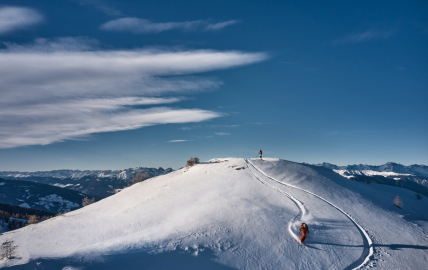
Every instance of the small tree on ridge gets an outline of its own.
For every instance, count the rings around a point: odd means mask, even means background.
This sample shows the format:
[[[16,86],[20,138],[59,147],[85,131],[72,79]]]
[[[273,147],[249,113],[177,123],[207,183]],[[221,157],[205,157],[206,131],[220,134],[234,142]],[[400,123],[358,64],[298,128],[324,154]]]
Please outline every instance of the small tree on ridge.
[[[32,215],[28,217],[30,218],[29,219],[27,224],[29,225],[33,224],[37,224],[38,222],[39,221],[37,216],[36,215]]]
[[[397,195],[395,199],[394,200],[394,205],[399,208],[401,208],[401,207],[403,204],[402,200],[400,199],[398,195]]]
[[[148,172],[147,171],[143,173],[141,172],[137,173],[133,179],[132,182],[132,184],[137,184],[135,183],[141,182],[147,179],[149,176]]]
[[[190,158],[187,162],[186,166],[189,167],[191,167],[195,165],[195,164],[199,164],[199,162],[200,162],[198,157],[194,157]]]
[[[82,198],[82,206],[84,207],[91,204],[95,202],[95,198],[90,199],[86,196],[83,200]]]
[[[14,241],[9,239],[6,239],[0,246],[0,259],[10,259],[14,257],[15,253],[15,251],[18,246],[14,245]]]

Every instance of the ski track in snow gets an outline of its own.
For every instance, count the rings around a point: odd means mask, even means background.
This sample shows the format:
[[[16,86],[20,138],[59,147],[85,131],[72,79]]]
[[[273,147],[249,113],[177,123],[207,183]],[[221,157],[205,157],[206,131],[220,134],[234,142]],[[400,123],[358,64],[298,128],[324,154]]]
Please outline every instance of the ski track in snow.
[[[256,173],[252,167],[253,167],[258,171],[262,172],[257,168],[251,163],[250,162],[251,168],[248,164],[249,160],[246,160],[247,164],[247,166],[253,174],[260,182],[269,187],[276,190],[281,193],[283,194],[292,200],[300,210],[300,213],[289,223],[288,228],[289,232],[292,236],[292,237],[298,241],[300,241],[300,240],[299,236],[294,233],[292,229],[292,226],[295,221],[297,221],[301,220],[303,216],[307,213],[307,211],[301,202],[286,192],[279,189],[264,181],[259,177],[256,174]]]
[[[294,222],[304,216],[307,211],[301,202],[286,192],[279,189],[262,180],[261,178],[257,176],[254,170],[258,171],[260,173],[266,177],[282,185],[298,189],[302,191],[312,195],[322,200],[335,208],[350,219],[353,223],[359,230],[362,236],[363,236],[364,248],[363,252],[360,258],[345,269],[350,269],[355,270],[360,268],[364,266],[370,259],[373,254],[373,244],[371,239],[365,230],[348,214],[343,210],[332,203],[323,198],[318,195],[306,190],[290,184],[285,183],[271,177],[264,172],[258,168],[249,160],[245,159],[247,166],[256,178],[265,185],[270,187],[278,191],[286,196],[292,200],[299,208],[301,213],[294,218],[289,224],[288,229],[293,238],[299,241],[299,237],[295,234],[293,232],[291,227]]]

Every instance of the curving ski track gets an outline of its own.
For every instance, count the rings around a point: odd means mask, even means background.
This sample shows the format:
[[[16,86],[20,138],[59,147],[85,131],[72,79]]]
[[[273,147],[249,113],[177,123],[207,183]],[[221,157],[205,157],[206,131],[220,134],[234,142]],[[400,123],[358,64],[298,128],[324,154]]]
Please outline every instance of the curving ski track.
[[[294,238],[298,241],[301,239],[294,233],[292,229],[292,225],[294,221],[301,220],[306,213],[307,212],[305,208],[301,202],[286,192],[279,189],[264,181],[262,180],[264,179],[259,178],[254,170],[261,171],[257,168],[252,164],[251,163],[252,167],[248,166],[248,160],[244,160],[247,162],[247,166],[253,174],[260,182],[269,187],[276,190],[291,199],[296,205],[300,210],[300,213],[289,223],[288,228],[289,232],[292,236]]]
[[[271,177],[258,168],[249,160],[245,159],[247,166],[256,178],[265,185],[270,187],[278,191],[291,199],[299,208],[301,213],[292,220],[289,224],[289,231],[293,238],[299,240],[298,235],[294,234],[291,227],[294,221],[299,219],[305,215],[306,210],[302,203],[298,200],[286,192],[279,189],[262,180],[261,178],[256,175],[255,170],[271,180],[283,185],[301,190],[318,198],[335,208],[350,219],[353,223],[359,230],[363,237],[364,247],[361,257],[346,268],[354,270],[358,269],[365,265],[370,259],[373,254],[373,245],[372,241],[366,231],[348,214],[343,210],[332,203],[323,198],[318,195],[306,190],[293,185],[282,182]]]

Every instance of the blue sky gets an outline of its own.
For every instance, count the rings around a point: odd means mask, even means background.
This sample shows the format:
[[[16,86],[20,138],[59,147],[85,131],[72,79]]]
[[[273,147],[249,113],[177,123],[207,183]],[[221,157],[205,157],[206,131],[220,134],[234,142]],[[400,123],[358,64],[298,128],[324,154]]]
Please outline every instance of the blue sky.
[[[197,156],[202,160],[220,157],[256,157],[260,147],[266,156],[308,163],[328,162],[340,165],[360,163],[377,165],[390,161],[406,164],[428,164],[428,3],[424,1],[183,1],[134,1],[90,0],[38,1],[2,0],[0,8],[0,170],[31,171],[61,169],[120,169],[139,166],[180,168],[191,157]]]

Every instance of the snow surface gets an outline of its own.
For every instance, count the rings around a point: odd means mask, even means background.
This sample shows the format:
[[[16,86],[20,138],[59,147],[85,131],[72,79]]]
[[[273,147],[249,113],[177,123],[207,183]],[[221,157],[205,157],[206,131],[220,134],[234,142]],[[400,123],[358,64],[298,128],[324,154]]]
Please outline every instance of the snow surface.
[[[341,175],[342,176],[347,178],[350,179],[354,178],[353,174],[349,173],[348,170],[334,170],[333,168],[333,171]],[[360,175],[362,174],[358,171],[357,171],[354,173]]]
[[[368,175],[366,176],[380,175],[385,177],[392,176],[414,176],[411,174],[407,174],[392,172],[375,171],[371,170],[352,171],[348,170],[337,170],[333,169],[333,171],[339,174],[344,177],[348,178],[349,179],[353,178],[353,175]],[[398,178],[399,181],[402,178]]]
[[[375,175],[388,176],[410,176],[413,174],[407,174],[391,172],[381,172],[370,170],[362,170],[362,172],[366,175],[370,176]]]
[[[56,183],[52,185],[55,186],[63,188],[76,186],[78,185],[68,184],[64,184]]]
[[[351,181],[324,167],[305,165],[277,159],[251,160],[228,158],[213,160],[190,168],[186,168],[133,185],[112,196],[88,206],[38,224],[1,235],[0,240],[13,239],[18,246],[16,259],[0,262],[0,266],[16,266],[11,269],[137,269],[223,269],[357,269],[368,269],[374,267],[381,269],[425,269],[428,264],[428,199],[417,200],[411,191],[396,187]],[[307,222],[310,230],[305,247],[297,242],[298,228],[301,222]],[[404,203],[400,210],[391,203],[398,194]]]
[[[280,181],[268,175],[258,168],[250,161],[246,160],[248,167],[258,179],[260,181],[264,184],[273,188],[284,194],[288,197],[293,200],[300,209],[300,213],[297,217],[300,219],[290,222],[288,227],[290,233],[297,241],[300,238],[294,233],[303,221],[307,222],[308,216],[310,220],[313,220],[313,215],[308,215],[308,211],[303,205],[303,203],[288,193],[270,184],[262,179],[265,177],[276,182],[289,187],[294,188],[309,194],[321,200],[336,209],[348,218],[358,229],[363,237],[363,252],[359,260],[356,260],[349,268],[357,269],[367,263],[373,253],[372,241],[365,230],[348,214],[343,210],[337,206],[323,198],[311,192],[293,185]],[[258,173],[260,177],[257,176]]]

